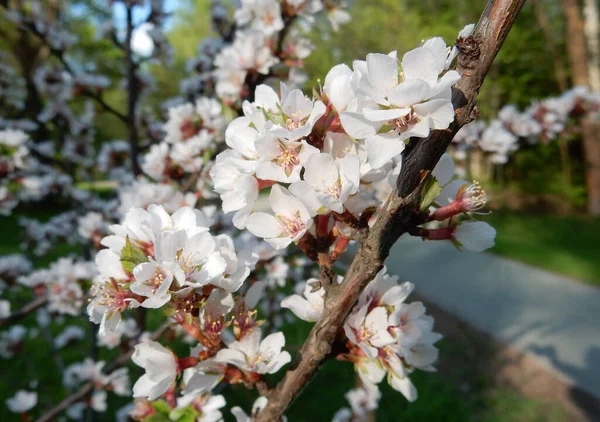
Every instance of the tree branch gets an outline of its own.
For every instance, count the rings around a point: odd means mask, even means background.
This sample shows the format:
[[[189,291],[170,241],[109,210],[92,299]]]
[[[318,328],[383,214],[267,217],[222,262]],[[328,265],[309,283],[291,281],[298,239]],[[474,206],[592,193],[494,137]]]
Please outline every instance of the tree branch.
[[[36,299],[23,306],[21,309],[13,313],[7,317],[0,320],[0,328],[2,328],[20,320],[28,315],[32,312],[43,306],[47,303],[47,297],[43,296]]]
[[[370,231],[363,236],[360,247],[341,285],[333,287],[327,295],[324,315],[314,326],[300,351],[292,368],[268,396],[268,404],[257,417],[257,422],[270,422],[279,420],[292,401],[312,378],[319,367],[330,355],[335,338],[362,291],[381,269],[390,249],[397,239],[408,230],[418,217],[418,202],[423,176],[435,166],[460,127],[474,119],[477,95],[486,75],[516,18],[525,0],[490,0],[473,34],[462,43],[456,67],[463,78],[454,86],[453,101],[455,109],[455,120],[448,130],[432,132],[428,138],[411,141],[405,152],[397,187],[383,207],[376,222]]]
[[[37,29],[33,22],[23,22],[22,26],[28,31],[36,36],[43,44],[47,46],[51,54],[59,60],[67,72],[72,76],[76,75],[72,67],[66,60],[64,56],[64,52],[61,50],[53,48],[48,42],[44,34]],[[106,111],[112,114],[122,121],[127,123],[127,117],[122,113],[110,105],[103,99],[102,95],[87,88],[83,88],[81,92],[84,95],[94,100]]]

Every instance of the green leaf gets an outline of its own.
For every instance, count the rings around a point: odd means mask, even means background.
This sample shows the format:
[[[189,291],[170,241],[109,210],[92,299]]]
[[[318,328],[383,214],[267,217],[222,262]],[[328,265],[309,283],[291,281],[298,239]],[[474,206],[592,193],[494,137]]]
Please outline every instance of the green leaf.
[[[192,325],[193,323],[193,318],[191,314],[186,312],[184,315],[184,322],[189,325]]]
[[[123,269],[127,272],[131,273],[136,266],[141,263],[148,262],[148,258],[147,257],[141,248],[135,245],[131,242],[127,235],[126,239],[126,243],[121,252],[120,260],[122,264]]]
[[[145,422],[170,422],[170,421],[167,415],[159,413],[155,413],[143,419],[144,421]]]
[[[178,312],[175,308],[168,308],[164,311],[164,315],[168,317],[172,316]]]
[[[436,178],[429,174],[424,184],[420,197],[420,210],[426,211],[432,203],[436,197],[440,194],[442,190],[442,186],[438,182]]]
[[[166,416],[171,412],[171,409],[169,405],[163,400],[157,400],[150,403],[150,406],[159,414]]]
[[[170,421],[177,422],[195,422],[199,414],[194,408],[190,407],[184,408],[178,408],[174,409],[170,412],[169,417]]]

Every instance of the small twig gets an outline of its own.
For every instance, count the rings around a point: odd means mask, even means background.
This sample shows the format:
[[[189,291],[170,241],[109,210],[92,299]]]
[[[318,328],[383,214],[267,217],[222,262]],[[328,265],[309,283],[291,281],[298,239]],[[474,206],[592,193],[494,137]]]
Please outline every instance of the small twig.
[[[19,310],[13,313],[9,316],[0,320],[0,328],[2,328],[20,320],[28,315],[32,312],[43,306],[47,303],[47,297],[43,296],[36,299],[25,305]]]

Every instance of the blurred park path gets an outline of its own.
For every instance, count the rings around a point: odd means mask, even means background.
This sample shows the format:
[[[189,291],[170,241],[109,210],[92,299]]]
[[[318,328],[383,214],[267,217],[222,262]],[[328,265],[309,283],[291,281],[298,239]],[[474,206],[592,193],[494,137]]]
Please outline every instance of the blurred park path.
[[[406,236],[396,244],[386,262],[389,272],[414,283],[418,294],[475,327],[520,350],[531,354],[543,364],[580,389],[600,398],[600,314],[600,289],[557,275],[487,253],[460,253],[448,242],[427,242]]]

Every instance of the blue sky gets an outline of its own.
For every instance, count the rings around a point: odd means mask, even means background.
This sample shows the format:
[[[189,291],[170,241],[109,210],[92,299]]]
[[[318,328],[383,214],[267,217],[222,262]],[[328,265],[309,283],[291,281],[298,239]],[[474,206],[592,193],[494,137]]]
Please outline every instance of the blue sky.
[[[126,10],[124,4],[119,2],[113,4],[113,14],[115,21],[115,25],[119,28],[125,28]],[[138,6],[133,8],[134,18],[134,22],[140,22],[150,13],[150,2],[146,1],[144,6]],[[164,10],[167,12],[173,12],[179,6],[180,0],[164,0]],[[167,20],[166,25],[168,30],[170,24],[170,20]]]

